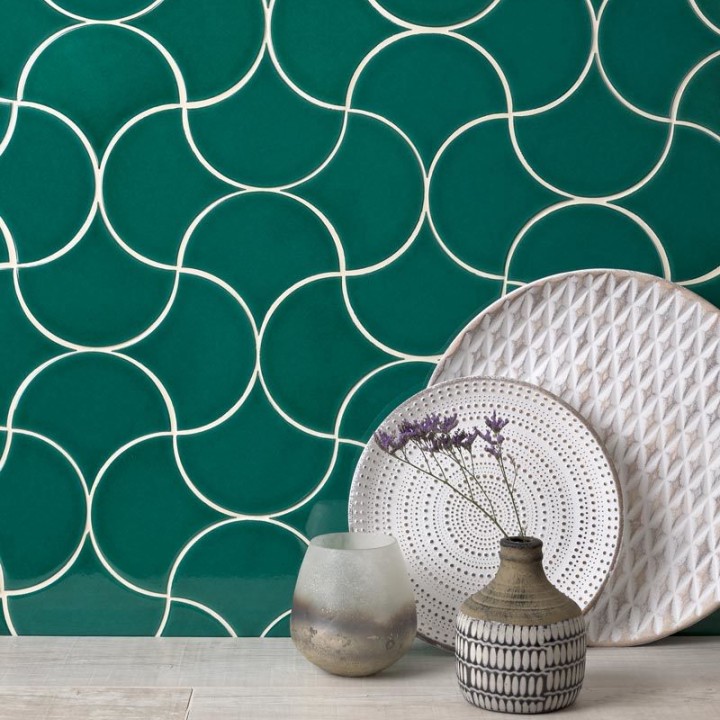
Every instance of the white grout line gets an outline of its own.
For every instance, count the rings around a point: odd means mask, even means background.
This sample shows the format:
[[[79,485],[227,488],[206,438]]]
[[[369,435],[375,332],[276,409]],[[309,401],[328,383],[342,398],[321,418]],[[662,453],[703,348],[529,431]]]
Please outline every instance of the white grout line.
[[[213,617],[233,636],[233,627],[214,610],[188,598],[172,597],[172,585],[178,568],[188,551],[205,535],[226,524],[250,520],[270,523],[308,542],[302,533],[278,519],[311,502],[327,483],[335,467],[340,443],[363,447],[361,440],[339,436],[342,420],[353,397],[364,384],[387,368],[410,362],[437,363],[437,356],[418,356],[398,351],[375,338],[358,318],[349,298],[347,278],[364,276],[391,265],[409,250],[426,222],[441,251],[454,263],[472,275],[502,282],[502,292],[523,284],[509,277],[513,254],[528,230],[541,218],[570,205],[597,204],[625,215],[642,228],[657,251],[667,280],[672,276],[669,261],[660,238],[643,218],[613,203],[645,186],[659,171],[668,156],[677,126],[697,129],[720,143],[720,136],[706,127],[677,118],[682,97],[690,82],[703,67],[720,56],[720,50],[702,59],[687,73],[676,90],[669,118],[641,110],[624,98],[607,77],[598,49],[599,31],[608,0],[595,13],[591,0],[584,0],[593,27],[590,53],[578,77],[563,94],[541,106],[520,111],[514,109],[510,84],[500,64],[485,47],[456,32],[492,12],[501,0],[495,0],[475,16],[449,26],[431,27],[405,21],[383,7],[382,0],[368,0],[371,6],[399,29],[365,54],[353,73],[342,106],[320,100],[296,85],[277,58],[271,30],[275,0],[261,3],[264,15],[263,39],[249,70],[231,87],[206,99],[189,100],[182,70],[169,50],[155,37],[127,23],[144,16],[162,4],[163,0],[154,0],[133,14],[101,21],[65,10],[56,0],[44,0],[49,7],[77,22],[44,39],[31,53],[21,71],[15,99],[0,98],[0,103],[10,105],[10,119],[0,142],[0,156],[12,141],[21,107],[53,115],[76,135],[88,156],[95,178],[95,196],[81,227],[68,242],[48,256],[28,262],[19,262],[13,235],[0,217],[0,230],[7,246],[9,262],[0,265],[0,269],[12,269],[16,295],[23,313],[38,332],[65,350],[32,370],[18,388],[12,400],[5,428],[7,436],[0,459],[0,471],[8,458],[14,433],[27,435],[50,445],[72,465],[86,497],[86,528],[76,550],[59,571],[44,582],[19,590],[5,591],[0,565],[0,594],[5,622],[15,635],[7,597],[38,591],[59,579],[71,568],[88,538],[105,570],[126,587],[144,595],[165,599],[165,610],[157,634],[165,628],[173,602],[190,605]],[[91,515],[95,492],[109,468],[122,454],[141,443],[160,437],[172,438],[176,467],[188,489],[202,502],[226,517],[190,538],[174,561],[165,593],[151,592],[125,579],[105,557],[95,538]],[[277,512],[256,516],[238,513],[218,505],[200,491],[184,469],[178,446],[178,437],[201,433],[220,425],[240,409],[258,381],[270,405],[284,421],[301,432],[333,443],[332,458],[317,485],[298,503]],[[107,354],[130,364],[149,378],[163,397],[169,419],[169,429],[132,439],[109,455],[90,488],[77,463],[59,443],[30,429],[13,427],[14,414],[25,391],[40,373],[74,354],[91,352]],[[183,267],[186,249],[202,220],[226,200],[246,192],[270,192],[290,198],[317,216],[332,238],[338,257],[338,271],[317,274],[296,282],[277,297],[259,322],[240,293],[224,280],[201,269]],[[492,121],[507,121],[512,148],[520,164],[534,180],[563,199],[528,219],[508,250],[503,276],[464,262],[452,252],[435,227],[429,200],[431,183],[438,161],[453,141],[477,125]],[[169,299],[143,331],[116,344],[100,347],[78,344],[56,334],[38,320],[27,305],[21,289],[20,270],[51,263],[72,250],[82,240],[98,214],[120,249],[142,264],[175,274]],[[539,115],[565,102],[580,88],[594,64],[612,95],[630,111],[649,120],[669,125],[667,139],[655,166],[632,186],[604,197],[585,197],[566,192],[544,179],[525,158],[515,132],[515,119]],[[85,133],[73,120],[54,108],[23,98],[28,78],[39,57],[55,42],[69,34],[97,24],[115,26],[139,36],[163,57],[175,79],[179,101],[149,108],[128,119],[112,137],[100,159]],[[267,325],[282,303],[305,286],[330,279],[340,280],[344,307],[360,335],[389,356],[388,362],[363,375],[347,393],[335,419],[333,433],[322,432],[299,423],[273,397],[262,374],[261,351]],[[422,34],[445,36],[469,46],[486,60],[504,89],[506,110],[477,118],[456,129],[441,145],[427,168],[415,144],[402,128],[380,114],[352,106],[354,91],[361,76],[372,60],[394,43]],[[290,91],[306,102],[342,115],[337,138],[328,154],[305,177],[275,187],[254,187],[224,175],[203,156],[193,137],[189,111],[214,105],[232,97],[251,81],[266,56]],[[218,417],[198,427],[179,428],[172,398],[162,383],[145,364],[122,352],[157,330],[173,307],[182,275],[195,277],[221,288],[241,310],[250,323],[256,350],[255,364],[245,389],[229,408]],[[133,249],[118,233],[108,217],[102,190],[107,161],[123,136],[138,123],[158,113],[179,110],[187,144],[204,170],[228,185],[228,193],[207,205],[190,223],[180,243],[175,264],[161,263]],[[346,134],[350,115],[364,116],[389,128],[412,152],[423,182],[423,205],[411,234],[389,256],[369,266],[348,270],[340,235],[322,210],[293,191],[326,169],[340,150]],[[693,285],[720,277],[720,266],[680,284]],[[688,0],[694,12],[707,27],[720,34],[720,29],[703,14],[694,0]],[[289,614],[289,610],[268,624],[263,635]],[[190,714],[191,695],[186,715]]]

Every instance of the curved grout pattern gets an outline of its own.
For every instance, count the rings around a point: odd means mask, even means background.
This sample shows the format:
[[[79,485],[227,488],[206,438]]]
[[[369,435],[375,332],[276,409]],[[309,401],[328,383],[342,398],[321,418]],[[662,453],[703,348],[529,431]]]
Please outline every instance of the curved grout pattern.
[[[16,340],[0,360],[6,390],[0,393],[0,496],[29,486],[30,459],[18,439],[41,443],[50,454],[34,479],[50,504],[57,463],[69,464],[80,489],[76,506],[59,504],[51,522],[29,509],[32,542],[17,543],[18,516],[0,516],[0,598],[7,633],[264,634],[284,632],[294,577],[310,534],[343,528],[351,468],[378,419],[422,386],[448,340],[481,308],[515,286],[564,269],[609,264],[653,272],[717,299],[720,258],[716,251],[714,207],[703,200],[720,169],[720,120],[703,100],[704,79],[720,58],[720,30],[695,0],[669,0],[650,18],[651,6],[620,12],[618,0],[537,1],[531,34],[522,25],[533,20],[518,0],[414,6],[398,0],[248,0],[219,3],[215,15],[189,0],[113,1],[116,17],[96,16],[86,0],[33,0],[34,31],[9,49],[0,92],[0,294],[5,293],[0,325]],[[617,52],[634,27],[649,20],[678,34],[680,63],[647,81],[667,102],[665,115],[643,101]],[[695,212],[683,234],[666,210],[672,197],[675,216]],[[681,163],[700,157],[690,190]],[[601,136],[604,116],[617,122],[611,142]],[[272,438],[282,439],[288,460],[278,464]],[[5,13],[25,12],[28,6],[10,2]],[[558,43],[571,27],[574,43]],[[594,162],[599,174],[580,171]]]

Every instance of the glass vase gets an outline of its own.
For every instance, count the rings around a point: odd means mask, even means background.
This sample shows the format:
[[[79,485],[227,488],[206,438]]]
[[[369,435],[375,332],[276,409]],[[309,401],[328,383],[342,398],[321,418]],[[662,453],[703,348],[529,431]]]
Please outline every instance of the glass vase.
[[[316,537],[312,540],[302,564],[295,589],[291,619],[291,635],[298,650],[311,662],[330,673],[347,676],[365,676],[374,674],[393,664],[410,648],[416,632],[416,610],[413,592],[399,544],[391,536],[367,533],[335,533]]]

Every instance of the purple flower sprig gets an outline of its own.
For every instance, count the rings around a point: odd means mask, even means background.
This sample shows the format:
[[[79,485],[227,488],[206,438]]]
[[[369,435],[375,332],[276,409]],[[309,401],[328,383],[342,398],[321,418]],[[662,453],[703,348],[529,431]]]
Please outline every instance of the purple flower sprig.
[[[492,415],[485,418],[485,424],[488,429],[478,435],[486,444],[485,451],[489,454],[497,459],[502,458],[502,445],[505,439],[501,432],[509,422],[509,420],[498,417],[494,409]]]
[[[410,442],[426,452],[434,453],[456,449],[470,450],[475,440],[482,435],[477,428],[470,431],[456,428],[458,423],[457,414],[442,417],[434,412],[419,421],[402,420],[395,434],[380,430],[375,433],[375,440],[382,449],[390,454],[394,454],[404,449]]]
[[[510,421],[498,416],[494,409],[491,415],[485,418],[486,431],[480,434],[481,439],[486,443],[485,452],[494,457],[497,462],[504,483],[509,495],[518,525],[520,538],[525,535],[525,529],[520,515],[515,496],[515,485],[517,478],[517,468],[513,457],[503,451],[503,445],[505,438],[501,433]],[[509,479],[505,463],[506,455],[513,468],[514,473],[512,484]]]
[[[510,421],[501,417],[493,410],[492,415],[485,417],[485,430],[475,427],[469,430],[458,428],[458,413],[442,416],[434,412],[417,421],[403,419],[394,433],[379,429],[374,436],[374,440],[383,451],[449,487],[453,491],[467,501],[475,505],[507,537],[507,533],[499,523],[494,504],[475,471],[474,443],[479,438],[485,443],[484,451],[496,459],[504,483],[508,491],[518,524],[520,537],[525,535],[514,494],[517,469],[513,458],[502,450],[505,438],[501,433]],[[462,486],[454,485],[439,458],[444,458],[460,471]],[[506,456],[512,465],[514,472],[513,483],[509,481],[505,463]],[[414,448],[422,459],[423,466],[414,461],[408,451]]]

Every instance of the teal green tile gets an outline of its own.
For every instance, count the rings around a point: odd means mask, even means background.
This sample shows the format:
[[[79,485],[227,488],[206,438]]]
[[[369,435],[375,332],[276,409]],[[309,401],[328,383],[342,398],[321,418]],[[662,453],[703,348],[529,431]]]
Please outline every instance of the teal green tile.
[[[490,6],[492,0],[444,0],[440,3],[435,0],[381,0],[380,5],[401,20],[421,25],[436,26],[448,25],[464,21],[478,14]]]
[[[0,611],[0,636],[8,636],[12,634],[10,631],[3,613]]]
[[[67,11],[83,17],[104,20],[126,17],[142,10],[151,4],[146,0],[56,0],[56,4],[61,8]]]
[[[702,620],[690,627],[680,632],[681,635],[689,635],[693,636],[700,635],[720,635],[720,611],[717,611],[708,617]]]
[[[669,116],[673,98],[678,87],[686,75],[701,59],[720,48],[720,36],[707,27],[695,13],[689,3],[676,0],[636,0],[632,2],[608,2],[603,14],[599,32],[599,48],[604,67],[612,83],[627,100],[645,111],[666,117]],[[672,34],[672,42],[668,42],[668,34]]]
[[[460,269],[439,247],[428,228],[426,225],[408,250],[390,264],[371,274],[348,278],[348,289],[350,301],[360,321],[375,338],[388,346],[409,354],[426,355],[440,354],[471,318],[501,294],[501,282],[472,274]]]
[[[75,247],[53,262],[25,269],[20,273],[20,286],[25,300],[31,312],[44,327],[64,340],[88,346],[105,346],[130,340],[145,331],[160,314],[169,301],[175,277],[173,272],[154,268],[140,263],[123,251],[97,216],[90,228]]]
[[[511,87],[515,111],[540,107],[560,97],[571,88],[581,74],[592,50],[592,18],[585,3],[572,0],[503,0],[485,17],[459,31],[489,51],[499,64]]]
[[[716,0],[695,0],[695,5],[703,15],[707,19],[717,27],[720,27],[720,4],[718,4]]]
[[[174,264],[185,232],[193,219],[210,203],[231,191],[231,187],[218,180],[200,165],[188,144],[183,129],[181,111],[169,110],[146,117],[134,124],[119,140],[108,160],[103,180],[103,195],[109,220],[124,242],[137,252],[155,261]]]
[[[142,442],[128,449],[114,460],[97,484],[93,500],[91,519],[98,545],[105,558],[122,577],[145,589],[164,594],[172,566],[184,545],[205,528],[225,517],[199,500],[186,484],[176,465],[171,438],[161,437]]]
[[[12,352],[2,351],[0,357],[0,424],[4,424],[12,399],[20,385],[35,368],[52,357],[61,353],[62,349],[50,341],[29,323],[15,292],[12,273],[8,270],[0,270],[0,338],[12,338]]]
[[[56,12],[43,0],[4,0],[0,5],[0,46],[3,50],[0,54],[0,96],[15,97],[18,84],[22,70],[35,48],[57,31],[73,22],[69,19]]]
[[[351,320],[344,304],[340,279],[327,279],[311,283],[295,291],[280,304],[269,320],[261,349],[264,376],[271,394],[282,409],[296,421],[314,430],[331,433],[344,398],[354,385],[375,368],[386,363],[391,358],[365,338]]]
[[[421,167],[412,150],[397,132],[381,121],[363,116],[351,115],[348,120],[347,130],[340,148],[325,170],[296,189],[297,194],[314,204],[329,220],[340,236],[348,267],[353,269],[368,266],[387,258],[403,245],[413,232],[422,211],[423,189],[423,176]]]
[[[252,375],[255,362],[255,340],[252,325],[242,307],[225,289],[207,279],[182,274],[177,295],[167,316],[158,328],[144,339],[131,347],[129,353],[161,378],[172,399],[179,427],[185,429],[200,426],[217,419],[232,407],[243,394]],[[216,331],[217,326],[224,328],[220,335]]]
[[[154,635],[161,621],[165,605],[164,598],[152,597],[135,592],[119,582],[108,573],[95,555],[90,545],[87,541],[71,571],[54,583],[34,593],[9,597],[8,604],[15,629],[19,635],[88,635],[121,636]]]
[[[15,426],[41,433],[59,444],[78,464],[90,483],[106,459],[124,444],[146,434],[170,429],[168,414],[160,392],[148,376],[127,360],[108,354],[88,352],[71,354],[55,362],[36,375],[21,397],[14,419]]]
[[[283,515],[281,519],[299,531],[306,537],[310,539],[318,535],[335,532],[348,532],[348,513],[347,500],[354,471],[363,447],[342,443],[338,446],[337,455],[331,472],[322,487],[310,501],[289,513]]]
[[[266,523],[251,521],[236,521],[219,527],[209,533],[191,548],[179,567],[173,586],[173,596],[190,597],[215,611],[228,622],[239,636],[257,636],[277,617],[290,608],[296,578],[305,550],[305,544],[287,529]]]
[[[11,113],[12,105],[8,100],[4,102],[0,102],[0,131],[4,137],[9,128],[11,117]]]
[[[430,183],[430,208],[434,225],[442,240],[460,260],[480,270],[491,273],[503,274],[506,258],[514,239],[526,222],[546,207],[562,198],[548,190],[527,173],[516,156],[505,120],[496,120],[479,124],[462,133],[448,146],[439,159]]]
[[[267,632],[266,637],[290,637],[290,616],[288,615],[278,622]]]
[[[489,61],[473,47],[455,37],[444,35],[419,35],[405,37],[390,44],[373,57],[359,77],[352,100],[353,107],[374,112],[388,119],[405,132],[428,164],[445,139],[455,130],[474,118],[507,110],[507,103],[500,79]]]
[[[210,106],[194,109],[190,113],[190,125],[194,140],[203,156],[220,172],[238,182],[256,186],[269,187],[295,182],[305,177],[321,165],[337,143],[342,125],[342,113],[305,102],[282,81],[270,60],[265,58],[246,85],[230,97]]]
[[[256,515],[279,511],[301,501],[321,480],[330,464],[333,452],[333,442],[301,431],[284,421],[271,405],[258,383],[239,409],[225,422],[205,432],[179,437],[178,446],[183,464],[194,485],[213,502],[233,511]]]
[[[592,70],[575,93],[565,102],[546,112],[516,119],[515,127],[520,148],[529,164],[542,178],[563,191],[584,196],[601,196],[621,191],[632,186],[646,176],[659,160],[667,140],[668,126],[629,112],[610,91],[596,70]]]
[[[677,127],[668,157],[656,175],[643,187],[619,203],[641,216],[657,233],[671,261],[674,280],[685,280],[700,276],[720,265],[720,245],[717,241],[717,188],[720,181],[720,143],[696,129]]]
[[[167,623],[161,634],[165,637],[228,637],[229,633],[222,623],[205,611],[194,606],[174,600],[171,607]]]
[[[358,441],[367,441],[387,415],[411,396],[425,388],[435,366],[434,362],[403,362],[382,369],[367,380],[353,395],[343,415],[340,431],[342,437]]]
[[[545,216],[536,222],[523,237],[513,253],[509,267],[509,277],[516,281],[528,282],[547,275],[579,269],[618,267],[663,276],[664,271],[661,257],[655,244],[645,230],[632,219],[618,211],[606,206],[594,205],[573,205],[564,207]]]
[[[562,271],[601,265],[664,274],[663,252],[672,276],[720,307],[720,246],[717,241],[720,113],[717,59],[688,74],[720,47],[720,13],[714,0],[611,0],[376,0],[217,0],[211,4],[185,0],[57,0],[58,10],[42,0],[6,0],[0,6],[0,216],[7,229],[0,241],[0,408],[0,423],[47,437],[0,433],[0,449],[9,451],[0,473],[0,561],[10,594],[0,633],[129,635],[224,636],[229,634],[287,636],[293,587],[305,548],[302,538],[347,529],[347,497],[362,445],[389,411],[425,385],[436,360],[460,328],[500,294],[507,265],[511,285]],[[592,15],[599,16],[599,53],[585,81],[570,93],[592,50]],[[65,567],[89,528],[103,563],[89,541],[68,571],[42,588],[37,587]],[[74,351],[50,340],[54,334],[83,349],[123,342],[118,351]],[[720,632],[717,614],[685,631],[691,634]],[[94,488],[88,529],[85,494],[73,461]],[[582,200],[623,190],[618,207]],[[580,201],[556,210],[568,196],[548,190],[534,173]],[[665,123],[675,98],[679,118],[701,129]],[[179,563],[168,605],[163,597],[174,563]],[[514,114],[507,118],[506,80]],[[233,519],[232,511],[261,519]]]
[[[196,0],[174,0],[161,3],[151,11],[134,20],[132,24],[156,38],[171,54],[181,69],[189,100],[196,100],[211,97],[226,91],[242,79],[251,68],[259,52],[263,38],[265,21],[262,3],[258,0],[214,0],[211,7]]]
[[[86,511],[85,493],[82,481],[68,460],[55,448],[40,439],[13,433],[9,455],[0,475],[0,560],[3,572],[5,590],[15,590],[30,587],[48,579],[70,561],[85,531]],[[7,434],[3,432],[3,444],[7,441]]]
[[[693,122],[720,135],[720,95],[716,91],[720,81],[720,60],[716,58],[704,65],[692,78],[683,93],[678,110],[677,117],[682,120]]]
[[[18,113],[18,119],[7,149],[0,156],[0,213],[12,233],[19,260],[23,262],[38,260],[59,250],[73,239],[85,222],[91,209],[94,196],[94,174],[91,160],[77,135],[62,121],[48,113],[31,108],[21,108]],[[42,201],[43,212],[37,212],[37,206]]]
[[[177,86],[167,61],[153,45],[129,29],[110,25],[79,25],[47,48],[33,65],[25,89],[25,98],[51,106],[68,116],[88,137],[99,154],[113,135],[136,114],[157,106],[179,101]]]
[[[281,65],[292,81],[305,92],[322,101],[343,105],[351,79],[362,59],[378,44],[400,30],[374,10],[366,0],[284,0],[274,5],[272,17],[273,46]]]
[[[183,259],[183,265],[211,273],[231,285],[249,306],[259,323],[272,303],[285,291],[298,281],[311,276],[340,269],[339,251],[328,228],[315,212],[300,201],[283,195],[263,192],[251,192],[229,198],[210,211],[194,230]],[[236,251],[229,255],[228,248],[232,248]]]
[[[715,305],[720,308],[720,274],[711,279],[698,283],[693,283],[687,286],[688,288]]]

